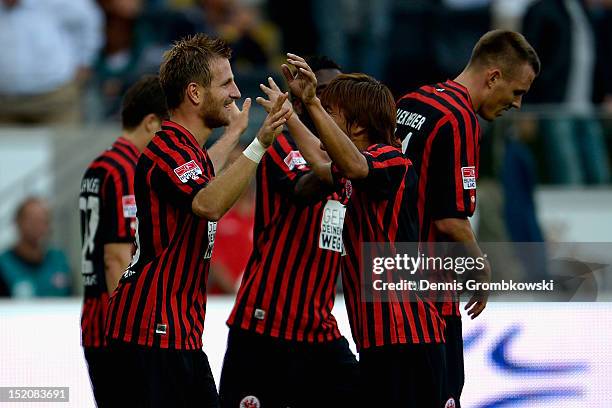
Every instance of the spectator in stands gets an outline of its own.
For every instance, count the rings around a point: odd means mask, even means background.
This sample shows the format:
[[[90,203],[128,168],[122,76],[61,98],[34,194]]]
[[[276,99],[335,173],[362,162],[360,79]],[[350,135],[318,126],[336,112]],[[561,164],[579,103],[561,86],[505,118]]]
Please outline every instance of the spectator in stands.
[[[92,116],[97,119],[104,118],[118,119],[122,97],[129,87],[145,74],[157,74],[164,53],[174,41],[197,32],[205,32],[200,16],[190,15],[187,10],[175,9],[161,0],[97,0],[104,11],[106,22],[105,31],[106,35],[104,47],[95,65],[96,75],[95,86],[99,96],[98,104],[92,111]]]
[[[219,36],[229,43],[234,51],[232,61],[232,65],[239,71],[261,68],[267,68],[269,60],[274,54],[278,54],[278,47],[275,29],[263,18],[258,8],[239,0],[199,0],[198,8],[203,26],[201,30],[211,35]]]
[[[388,52],[390,47],[389,36],[393,4],[392,0],[314,0],[313,5],[315,13],[315,20],[319,36],[319,54],[328,55],[348,70],[364,72],[377,78],[382,78],[386,68]]]
[[[80,95],[83,82],[89,75],[93,61],[102,43],[101,14],[93,0],[0,0],[0,47],[2,54],[0,61],[0,123],[23,124],[62,124],[79,122],[81,101]]]
[[[18,239],[14,247],[0,254],[0,278],[5,282],[12,297],[21,298],[56,296],[67,296],[71,294],[71,281],[69,267],[65,256],[60,250],[49,248],[47,243],[50,232],[50,211],[45,200],[35,197],[31,197],[22,202],[17,211],[15,220],[18,232]]]
[[[593,102],[600,101],[604,95],[597,95],[609,73],[598,69],[597,40],[586,4],[583,0],[541,0],[534,3],[528,8],[523,21],[523,33],[540,55],[544,69],[526,98],[525,103],[553,105],[552,115],[540,121],[540,131],[545,144],[549,180],[555,183],[580,184],[585,183],[607,183],[610,179],[610,169],[601,124],[594,117]],[[599,77],[600,72],[604,78]]]

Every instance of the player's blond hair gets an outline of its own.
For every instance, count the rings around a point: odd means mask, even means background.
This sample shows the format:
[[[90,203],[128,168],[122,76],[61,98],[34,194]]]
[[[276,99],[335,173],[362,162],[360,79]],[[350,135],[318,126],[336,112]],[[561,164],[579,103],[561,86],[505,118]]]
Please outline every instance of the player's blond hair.
[[[160,68],[160,82],[166,97],[167,104],[169,109],[175,109],[182,103],[185,91],[189,83],[194,82],[206,87],[210,85],[212,77],[211,68],[211,61],[216,58],[231,59],[231,49],[224,40],[201,34],[197,34],[182,39],[176,42],[171,49],[164,54],[163,61]]]

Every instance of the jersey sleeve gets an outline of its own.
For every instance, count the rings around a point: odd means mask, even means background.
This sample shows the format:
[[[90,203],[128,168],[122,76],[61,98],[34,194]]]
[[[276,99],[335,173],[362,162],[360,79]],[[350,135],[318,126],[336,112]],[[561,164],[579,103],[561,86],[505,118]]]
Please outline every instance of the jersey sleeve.
[[[387,198],[396,192],[402,181],[410,164],[409,159],[401,153],[400,149],[392,146],[380,144],[371,147],[362,153],[366,160],[368,165],[368,174],[365,178],[351,181],[358,188],[367,191],[375,197],[382,199]],[[340,180],[343,175],[339,172],[338,168],[334,165],[332,171],[335,180]]]
[[[456,218],[465,218],[471,216],[475,210],[476,194],[477,167],[474,153],[469,151],[465,130],[451,120],[440,127],[432,145],[431,161],[428,166],[427,176],[431,179],[427,183],[433,219]]]
[[[136,205],[133,186],[133,172],[119,170],[108,174],[104,182],[103,187],[102,201],[101,205],[103,234],[102,239],[104,244],[113,243],[133,242],[135,233],[134,224],[136,213]]]
[[[264,156],[266,171],[264,176],[267,183],[273,188],[282,192],[290,194],[294,191],[297,183],[301,177],[309,173],[311,170],[295,144],[291,142],[282,134],[273,143]]]
[[[180,207],[191,209],[193,199],[197,193],[205,187],[211,181],[213,172],[209,168],[212,164],[201,159],[192,148],[182,145],[178,145],[172,150],[167,149],[163,150],[154,147],[150,150],[158,156],[155,159],[156,166],[155,177],[155,183],[152,183],[153,188],[159,189],[159,195]]]

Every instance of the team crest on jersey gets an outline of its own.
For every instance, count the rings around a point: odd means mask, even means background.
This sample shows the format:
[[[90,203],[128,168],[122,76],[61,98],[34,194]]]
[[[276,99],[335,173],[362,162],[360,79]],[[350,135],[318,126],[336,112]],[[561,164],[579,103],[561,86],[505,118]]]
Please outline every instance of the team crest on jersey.
[[[197,163],[193,160],[190,161],[174,169],[174,173],[178,176],[182,183],[187,183],[190,179],[197,180],[202,173],[202,170]]]
[[[347,180],[345,184],[345,188],[346,198],[349,199],[352,195],[352,184],[350,180]]]
[[[475,166],[469,166],[467,167],[462,167],[461,169],[463,184],[463,188],[466,190],[476,190],[476,173]]]
[[[242,408],[260,408],[261,406],[260,402],[258,398],[254,396],[247,396],[240,401],[240,403],[239,407]]]
[[[134,218],[136,217],[137,209],[135,197],[134,195],[126,195],[122,197],[122,201],[123,215],[126,218]]]
[[[456,408],[456,404],[454,399],[452,398],[450,398],[446,403],[444,407],[445,408]]]
[[[303,169],[305,167],[307,163],[303,157],[302,158],[301,152],[295,150],[290,152],[289,153],[284,160],[285,164],[288,166],[289,170],[294,170],[292,169],[296,168],[299,170]]]

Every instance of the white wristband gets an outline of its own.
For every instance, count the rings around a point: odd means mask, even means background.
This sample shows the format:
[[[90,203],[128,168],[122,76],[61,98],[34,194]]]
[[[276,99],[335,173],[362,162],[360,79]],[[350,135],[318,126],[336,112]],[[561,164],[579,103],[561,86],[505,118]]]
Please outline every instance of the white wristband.
[[[259,163],[266,151],[266,149],[260,142],[256,136],[248,147],[242,153],[250,160],[256,163]]]

